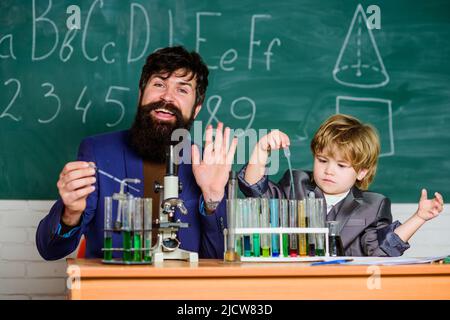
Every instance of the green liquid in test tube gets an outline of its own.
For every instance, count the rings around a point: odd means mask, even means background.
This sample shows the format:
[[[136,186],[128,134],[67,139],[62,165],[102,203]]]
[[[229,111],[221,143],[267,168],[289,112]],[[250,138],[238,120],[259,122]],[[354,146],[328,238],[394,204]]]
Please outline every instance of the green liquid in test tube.
[[[104,210],[104,230],[105,228],[104,235],[104,251],[103,253],[105,262],[106,261],[111,261],[112,259],[112,204],[112,197],[105,197]]]
[[[131,250],[130,250],[132,246],[131,243],[131,231],[124,231],[126,230],[122,231],[123,247],[123,261],[127,262],[131,261]]]
[[[315,201],[316,211],[315,209],[316,217],[316,227],[319,228],[325,228],[325,209],[324,202],[322,198],[316,198]],[[324,256],[325,254],[325,238],[324,234],[316,234],[316,255],[319,256]]]
[[[270,228],[270,219],[269,204],[269,200],[266,198],[261,198],[260,201],[260,207],[261,211],[260,220],[260,224],[262,228]],[[262,234],[261,237],[261,241],[262,253],[263,257],[269,257],[270,255],[270,234]]]
[[[142,245],[143,223],[143,215],[142,198],[134,198],[133,222],[133,250],[134,248],[133,255],[133,261],[138,262],[142,260]]]
[[[133,261],[134,261],[138,262],[142,260],[141,255],[141,248],[142,246],[141,235],[136,233],[134,235],[134,242],[133,240],[134,248],[133,246],[134,250]]]
[[[240,236],[236,236],[235,248],[236,252],[239,256],[242,256],[242,237],[239,235]]]
[[[105,237],[104,240],[104,249],[112,249],[112,238],[110,237]],[[111,261],[112,259],[112,250],[105,250],[104,253],[104,260],[107,261]]]
[[[259,198],[251,198],[250,201],[251,210],[250,211],[251,227],[254,228],[259,228],[260,214],[260,203]],[[260,236],[260,234],[253,234],[253,256],[255,257],[259,257],[261,253]]]
[[[258,257],[260,256],[260,247],[261,249],[260,240],[260,235],[258,234],[253,234],[253,256]]]
[[[122,202],[122,232],[123,262],[130,262],[132,259],[131,249],[132,247],[132,239],[131,235],[132,225],[132,219],[133,205],[132,196],[128,196],[128,198]]]
[[[144,223],[144,245],[145,243],[144,250],[144,261],[149,262],[153,261],[152,260],[152,255],[151,251],[152,239],[152,198],[143,198],[143,202],[142,203],[143,207]]]
[[[149,262],[151,262],[152,258],[151,260],[151,255],[149,247],[150,249],[151,247],[151,240],[147,240],[146,238],[145,243],[145,247],[146,249],[144,253],[144,261]]]
[[[288,199],[281,199],[280,202],[280,217],[281,227],[284,228],[288,228],[289,226],[288,204]],[[284,257],[288,257],[289,253],[289,235],[287,234],[283,234],[282,237],[283,251],[283,255]]]

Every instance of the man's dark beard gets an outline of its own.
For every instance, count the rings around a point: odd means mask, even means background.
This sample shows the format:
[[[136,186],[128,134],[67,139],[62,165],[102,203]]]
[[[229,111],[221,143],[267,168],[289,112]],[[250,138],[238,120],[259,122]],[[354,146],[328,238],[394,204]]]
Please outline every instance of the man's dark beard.
[[[137,154],[145,160],[157,163],[164,163],[166,160],[166,148],[171,142],[171,138],[172,132],[176,129],[183,128],[189,130],[194,120],[194,113],[195,109],[194,106],[190,117],[188,120],[184,119],[179,109],[172,104],[162,101],[151,103],[138,107],[134,122],[130,130],[130,137],[129,141],[132,148]],[[175,115],[176,119],[175,123],[171,122],[165,122],[157,120],[150,114],[152,110],[160,109],[158,108],[163,108],[171,112]]]

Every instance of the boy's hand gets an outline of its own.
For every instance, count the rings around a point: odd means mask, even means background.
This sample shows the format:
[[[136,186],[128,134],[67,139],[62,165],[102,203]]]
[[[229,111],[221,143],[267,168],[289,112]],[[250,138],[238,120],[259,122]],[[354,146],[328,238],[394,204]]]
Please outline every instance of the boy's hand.
[[[274,130],[269,133],[261,138],[257,144],[261,151],[265,151],[267,152],[273,149],[273,150],[277,150],[277,149],[289,147],[290,143],[289,137],[284,133],[278,130]]]
[[[249,184],[253,184],[260,180],[264,176],[266,163],[267,163],[270,150],[277,150],[277,149],[289,147],[290,143],[289,137],[284,133],[278,130],[273,130],[268,134],[262,137],[255,146],[247,167],[244,178]]]
[[[431,220],[437,216],[442,212],[444,203],[442,195],[437,192],[436,191],[435,196],[432,200],[427,199],[427,193],[426,189],[422,189],[421,195],[419,203],[419,207],[416,213],[416,217],[417,216],[425,221]]]

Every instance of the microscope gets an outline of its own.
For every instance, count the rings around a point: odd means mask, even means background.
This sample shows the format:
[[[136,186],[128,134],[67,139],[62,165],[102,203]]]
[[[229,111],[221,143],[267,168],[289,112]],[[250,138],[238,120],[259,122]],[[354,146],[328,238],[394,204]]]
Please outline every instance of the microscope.
[[[184,250],[179,248],[181,243],[177,237],[177,233],[180,228],[188,228],[190,224],[181,222],[179,219],[175,221],[175,212],[177,208],[183,215],[187,215],[188,212],[183,202],[178,196],[182,191],[182,185],[178,178],[177,171],[178,167],[175,163],[174,145],[170,144],[166,153],[166,172],[163,185],[155,180],[154,187],[155,193],[160,193],[162,190],[162,196],[160,196],[160,218],[153,226],[158,230],[157,243],[152,249],[154,263],[160,263],[166,260],[186,260],[192,262],[198,262],[198,253]]]

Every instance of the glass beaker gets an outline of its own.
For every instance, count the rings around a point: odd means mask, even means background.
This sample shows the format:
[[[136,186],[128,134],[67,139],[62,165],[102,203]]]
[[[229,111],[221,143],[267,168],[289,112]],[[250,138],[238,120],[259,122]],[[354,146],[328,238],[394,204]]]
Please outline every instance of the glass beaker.
[[[342,241],[339,230],[339,222],[337,221],[328,221],[327,224],[328,224],[329,232],[329,244],[330,256],[345,256],[345,252],[344,250]]]

